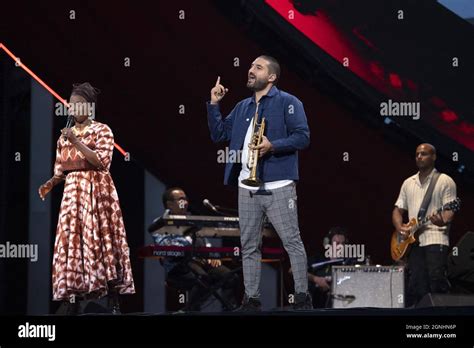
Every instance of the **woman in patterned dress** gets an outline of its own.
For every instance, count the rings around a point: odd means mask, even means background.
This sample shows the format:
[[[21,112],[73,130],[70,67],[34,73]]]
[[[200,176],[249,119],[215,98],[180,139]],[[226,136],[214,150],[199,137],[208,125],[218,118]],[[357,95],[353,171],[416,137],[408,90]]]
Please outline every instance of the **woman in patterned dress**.
[[[86,299],[97,298],[109,295],[109,305],[113,313],[118,312],[118,294],[131,294],[135,293],[125,229],[116,188],[109,172],[114,146],[114,138],[111,130],[107,125],[93,120],[87,108],[78,106],[95,106],[98,90],[87,83],[73,85],[70,101],[70,112],[74,117],[75,125],[71,128],[64,128],[57,142],[56,158],[54,168],[54,176],[39,188],[39,195],[44,200],[49,191],[58,184],[65,181],[55,240],[52,270],[52,282],[53,300],[79,303],[72,298],[78,297]]]

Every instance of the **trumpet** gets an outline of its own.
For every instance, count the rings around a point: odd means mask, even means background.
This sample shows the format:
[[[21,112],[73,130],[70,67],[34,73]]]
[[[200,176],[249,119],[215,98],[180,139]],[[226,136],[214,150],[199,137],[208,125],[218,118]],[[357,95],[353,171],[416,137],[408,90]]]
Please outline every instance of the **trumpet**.
[[[257,168],[258,164],[259,150],[255,149],[250,149],[249,153],[249,157],[248,161],[247,166],[250,171],[250,175],[248,178],[241,181],[245,185],[254,187],[258,187],[262,185],[262,181],[257,177]],[[253,147],[260,145],[262,141],[265,128],[265,118],[263,117],[260,123],[257,122],[258,114],[256,113],[253,120],[252,137],[250,144]]]

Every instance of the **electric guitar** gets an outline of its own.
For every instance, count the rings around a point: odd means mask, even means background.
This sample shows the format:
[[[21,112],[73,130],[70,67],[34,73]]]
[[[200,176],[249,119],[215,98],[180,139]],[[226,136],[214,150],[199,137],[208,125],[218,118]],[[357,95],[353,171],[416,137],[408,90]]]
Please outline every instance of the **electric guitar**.
[[[403,239],[398,231],[394,231],[391,238],[391,256],[394,261],[399,261],[404,257],[408,255],[410,247],[417,239],[419,230],[430,221],[430,216],[426,216],[425,218],[419,221],[415,218],[411,219],[408,224],[410,228],[410,232],[406,239]],[[449,210],[456,212],[460,209],[461,201],[458,197],[456,199],[444,205],[436,211],[435,215],[441,213],[442,211]]]

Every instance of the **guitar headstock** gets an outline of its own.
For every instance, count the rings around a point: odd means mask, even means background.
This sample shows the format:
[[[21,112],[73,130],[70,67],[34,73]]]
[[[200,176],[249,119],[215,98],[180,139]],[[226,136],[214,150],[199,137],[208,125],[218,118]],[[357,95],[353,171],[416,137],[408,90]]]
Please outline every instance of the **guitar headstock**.
[[[448,204],[443,205],[442,210],[450,210],[454,212],[455,212],[459,211],[461,206],[461,202],[460,198],[457,197],[456,199],[452,201],[447,203]]]

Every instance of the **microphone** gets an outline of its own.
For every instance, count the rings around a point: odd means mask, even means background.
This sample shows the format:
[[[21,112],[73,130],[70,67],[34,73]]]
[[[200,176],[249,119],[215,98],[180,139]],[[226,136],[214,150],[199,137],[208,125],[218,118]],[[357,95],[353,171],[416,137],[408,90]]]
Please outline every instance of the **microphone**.
[[[217,213],[220,213],[216,207],[207,199],[204,199],[202,203],[203,203],[203,205]]]
[[[74,119],[73,115],[70,114],[68,117],[66,125],[65,129],[66,128],[71,128],[72,126],[72,124]],[[64,136],[64,140],[67,140],[67,136],[65,134]]]

